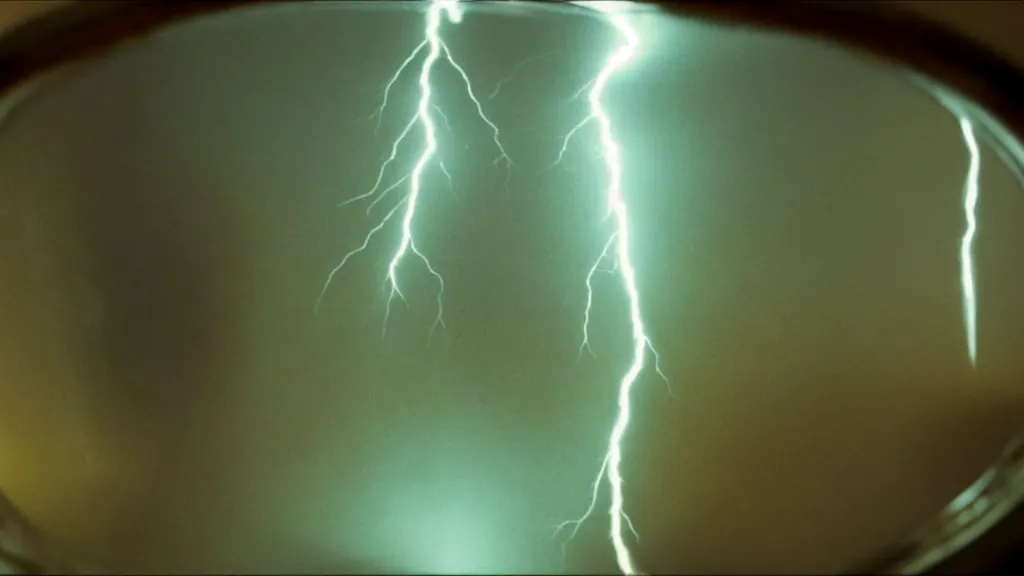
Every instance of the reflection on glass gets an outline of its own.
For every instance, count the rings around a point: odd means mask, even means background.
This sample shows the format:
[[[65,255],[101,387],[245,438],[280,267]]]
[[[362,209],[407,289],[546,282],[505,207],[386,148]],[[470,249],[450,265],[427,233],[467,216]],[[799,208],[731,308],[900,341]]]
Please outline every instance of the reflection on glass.
[[[14,109],[0,134],[0,169],[8,194],[0,200],[0,350],[0,485],[36,524],[98,564],[125,571],[636,572],[838,571],[905,533],[949,502],[995,457],[1017,423],[1024,399],[1015,384],[1024,370],[1015,345],[1024,329],[1024,272],[1017,264],[1024,199],[1005,165],[979,161],[987,143],[970,126],[881,66],[823,44],[703,25],[605,3],[576,8],[468,5],[439,1],[418,6],[339,4],[246,9],[179,24],[69,71]]]

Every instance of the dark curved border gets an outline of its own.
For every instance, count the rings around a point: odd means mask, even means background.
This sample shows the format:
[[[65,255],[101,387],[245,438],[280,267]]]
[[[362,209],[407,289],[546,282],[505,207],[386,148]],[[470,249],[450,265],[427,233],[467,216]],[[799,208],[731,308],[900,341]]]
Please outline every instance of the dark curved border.
[[[638,4],[652,4],[669,13],[729,25],[771,29],[842,44],[882,58],[941,82],[988,111],[1020,137],[1024,129],[1024,74],[1000,56],[966,38],[888,3],[861,1],[793,1],[781,0],[697,2],[663,2],[639,0]],[[284,0],[159,1],[155,0],[123,1],[102,0],[70,3],[18,26],[0,39],[0,93],[49,68],[74,59],[97,55],[123,42],[140,37],[174,21],[200,15],[265,4],[285,4]]]
[[[988,131],[1018,176],[1024,173],[1024,72],[994,53],[957,34],[888,3],[876,1],[791,1],[781,0],[696,2],[692,3],[646,2],[667,13],[729,26],[766,29],[839,44],[880,58],[912,74],[909,79],[956,113],[968,114]],[[0,97],[69,61],[101,55],[127,41],[136,40],[168,24],[192,17],[262,4],[285,3],[280,0],[164,1],[104,1],[73,2],[20,25],[0,38]],[[903,573],[962,571],[965,548],[1003,551],[1019,545],[1020,536],[1006,526],[1024,523],[1024,447],[1014,441],[978,482],[914,534],[883,550],[875,559],[862,565],[856,572]],[[993,567],[973,565],[973,571]]]

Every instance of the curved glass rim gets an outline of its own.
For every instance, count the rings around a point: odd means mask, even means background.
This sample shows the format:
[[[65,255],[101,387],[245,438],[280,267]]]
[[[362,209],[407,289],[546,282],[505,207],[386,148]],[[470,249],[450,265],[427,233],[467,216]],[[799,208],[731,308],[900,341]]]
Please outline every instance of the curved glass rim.
[[[893,4],[880,2],[793,2],[767,0],[744,2],[679,2],[638,0],[632,3],[639,9],[650,8],[671,16],[724,26],[757,29],[841,45],[854,53],[868,54],[895,68],[908,81],[956,115],[970,119],[1011,170],[1024,189],[1024,71],[977,42]],[[40,80],[70,63],[104,55],[117,47],[180,21],[237,10],[288,4],[287,0],[223,0],[219,2],[79,2],[65,4],[20,23],[0,37],[0,119]],[[916,531],[889,546],[864,563],[851,568],[851,573],[884,573],[915,574],[935,569],[969,546],[982,540],[999,522],[1020,514],[1024,497],[1024,425],[999,457],[977,480]],[[555,0],[518,0],[525,4],[542,4],[563,9],[580,9],[572,3]]]

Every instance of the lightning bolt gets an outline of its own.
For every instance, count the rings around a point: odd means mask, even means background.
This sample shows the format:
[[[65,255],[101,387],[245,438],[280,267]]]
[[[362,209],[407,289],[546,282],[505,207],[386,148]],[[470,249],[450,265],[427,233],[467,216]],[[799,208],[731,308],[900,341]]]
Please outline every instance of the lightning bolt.
[[[644,370],[648,351],[654,355],[654,366],[659,375],[664,376],[658,365],[658,356],[647,333],[642,314],[635,270],[630,254],[630,225],[627,205],[622,194],[622,163],[619,145],[614,136],[611,119],[602,102],[602,96],[607,85],[614,75],[625,67],[635,55],[639,44],[639,36],[619,9],[625,2],[578,2],[582,6],[603,12],[623,40],[606,59],[596,76],[577,93],[588,91],[589,113],[565,135],[555,163],[561,162],[572,138],[587,125],[597,124],[600,148],[607,174],[607,184],[605,190],[606,216],[614,221],[614,229],[586,277],[586,305],[584,313],[582,351],[590,348],[588,333],[592,301],[592,280],[604,259],[613,258],[613,271],[619,277],[628,300],[632,347],[632,361],[619,382],[617,400],[618,411],[608,439],[606,454],[594,482],[589,505],[581,517],[564,522],[556,527],[555,536],[565,528],[572,527],[568,540],[573,538],[581,525],[595,510],[602,478],[606,479],[611,493],[611,501],[608,511],[610,523],[609,537],[613,546],[619,571],[628,575],[640,573],[624,535],[625,528],[637,535],[625,510],[623,489],[624,483],[621,467],[623,456],[623,441],[631,420],[630,402],[632,389]]]
[[[438,61],[442,59],[457,72],[464,84],[466,92],[480,118],[491,129],[493,141],[499,153],[493,164],[504,163],[507,171],[505,183],[507,187],[513,164],[501,142],[499,129],[485,114],[467,73],[457,62],[439,33],[444,19],[454,25],[462,22],[463,12],[457,0],[431,0],[426,15],[424,38],[407,56],[385,84],[382,102],[369,119],[377,120],[375,131],[379,131],[381,119],[386,109],[390,92],[403,73],[425,52],[418,76],[419,98],[415,113],[391,144],[389,154],[379,168],[374,185],[366,192],[343,202],[340,206],[373,198],[367,209],[367,214],[390,193],[408,184],[406,195],[393,206],[369,231],[359,246],[345,254],[337,265],[330,271],[317,299],[315,309],[318,313],[328,288],[335,277],[353,257],[367,249],[374,237],[396,218],[400,221],[400,237],[398,245],[390,258],[385,279],[389,292],[384,320],[385,330],[395,297],[405,302],[405,296],[399,283],[399,270],[406,257],[412,254],[424,264],[428,273],[438,282],[437,312],[431,333],[439,326],[444,326],[443,302],[444,280],[424,254],[417,246],[413,229],[424,188],[424,173],[434,163],[447,179],[451,188],[451,174],[437,158],[438,142],[437,136],[438,128],[431,113],[438,113],[449,131],[448,119],[433,100],[432,74]],[[419,155],[411,171],[397,178],[390,185],[384,185],[388,169],[397,159],[400,149],[418,125],[421,129],[423,138]]]
[[[578,2],[583,6],[605,13],[622,38],[622,43],[609,56],[596,76],[579,90],[574,98],[586,92],[590,113],[565,135],[556,163],[560,163],[573,136],[589,124],[597,124],[600,148],[608,175],[605,197],[607,217],[614,221],[615,228],[585,279],[587,293],[581,350],[589,349],[589,322],[593,300],[592,279],[606,259],[612,259],[612,271],[620,278],[629,303],[632,343],[632,361],[619,383],[617,401],[618,411],[609,436],[606,454],[594,482],[590,504],[581,518],[561,523],[555,534],[571,525],[570,541],[580,526],[595,510],[602,479],[607,479],[611,492],[609,536],[613,545],[619,569],[625,574],[639,573],[623,533],[628,529],[639,538],[624,508],[623,479],[621,471],[623,440],[630,423],[630,392],[643,371],[648,352],[653,354],[655,371],[664,378],[659,366],[659,357],[652,345],[642,318],[636,274],[630,254],[630,231],[627,205],[621,193],[622,167],[619,146],[613,133],[611,120],[600,99],[610,79],[633,58],[640,41],[636,32],[615,8],[626,3],[614,2]],[[455,25],[462,21],[462,12],[457,0],[431,0],[427,14],[423,40],[410,52],[385,84],[382,102],[369,119],[375,119],[377,132],[392,89],[403,73],[425,52],[418,76],[419,101],[415,113],[391,143],[390,152],[379,168],[374,185],[366,192],[345,201],[341,205],[372,199],[367,209],[367,215],[387,196],[407,184],[407,192],[368,232],[359,246],[345,254],[329,274],[317,299],[317,312],[333,279],[353,257],[366,250],[376,236],[394,219],[400,220],[400,240],[389,261],[385,281],[390,289],[384,321],[386,327],[394,298],[406,301],[398,279],[400,266],[409,254],[415,255],[438,282],[437,315],[431,330],[444,325],[442,299],[444,291],[444,280],[416,244],[413,227],[423,191],[423,178],[428,167],[435,163],[450,181],[451,175],[437,158],[437,127],[431,113],[439,114],[447,126],[447,119],[433,100],[432,73],[438,60],[443,59],[459,74],[478,115],[491,130],[493,142],[499,153],[494,163],[504,162],[507,172],[505,181],[506,189],[513,164],[501,142],[499,129],[485,114],[467,73],[456,61],[440,35],[443,19]],[[388,169],[397,159],[401,148],[418,125],[423,133],[420,152],[413,169],[385,185]],[[507,79],[497,84],[496,93]]]
[[[964,184],[964,211],[966,223],[966,229],[962,238],[960,249],[961,281],[964,321],[969,357],[972,366],[976,365],[977,355],[976,297],[973,264],[973,242],[977,229],[976,211],[979,195],[980,151],[971,122],[965,116],[959,116],[959,122],[964,141],[970,155],[969,169]]]

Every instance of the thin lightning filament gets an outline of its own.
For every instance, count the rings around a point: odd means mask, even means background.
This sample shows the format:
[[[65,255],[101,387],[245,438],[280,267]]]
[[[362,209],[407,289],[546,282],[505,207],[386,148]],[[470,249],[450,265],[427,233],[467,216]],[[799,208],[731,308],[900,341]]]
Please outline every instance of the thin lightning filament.
[[[634,530],[624,507],[624,482],[621,467],[623,456],[623,441],[631,420],[631,390],[644,370],[647,351],[653,349],[643,321],[635,269],[630,254],[630,229],[627,205],[622,194],[622,163],[619,145],[614,136],[612,122],[602,102],[602,96],[608,83],[634,56],[639,43],[638,36],[623,14],[611,12],[612,3],[584,3],[588,7],[607,13],[608,19],[621,36],[622,42],[607,59],[595,78],[588,85],[589,114],[570,130],[563,141],[556,163],[562,160],[571,138],[589,123],[597,123],[601,151],[607,174],[605,197],[607,215],[614,222],[614,231],[587,277],[587,304],[585,312],[583,348],[590,348],[587,333],[590,318],[591,280],[606,256],[614,258],[614,271],[619,277],[628,300],[632,347],[632,361],[619,383],[617,398],[617,414],[608,439],[606,454],[597,477],[589,506],[581,517],[561,523],[557,530],[573,525],[570,540],[581,523],[592,515],[598,494],[598,483],[602,477],[606,478],[611,492],[611,500],[608,512],[610,523],[609,537],[613,546],[619,571],[628,575],[640,573],[624,535],[625,529]]]
[[[973,243],[977,228],[976,211],[979,195],[980,151],[971,122],[966,117],[960,117],[959,122],[963,138],[970,155],[969,169],[964,184],[964,211],[966,222],[966,229],[961,241],[960,252],[961,281],[964,321],[969,358],[972,366],[977,364],[977,307],[973,258]]]

